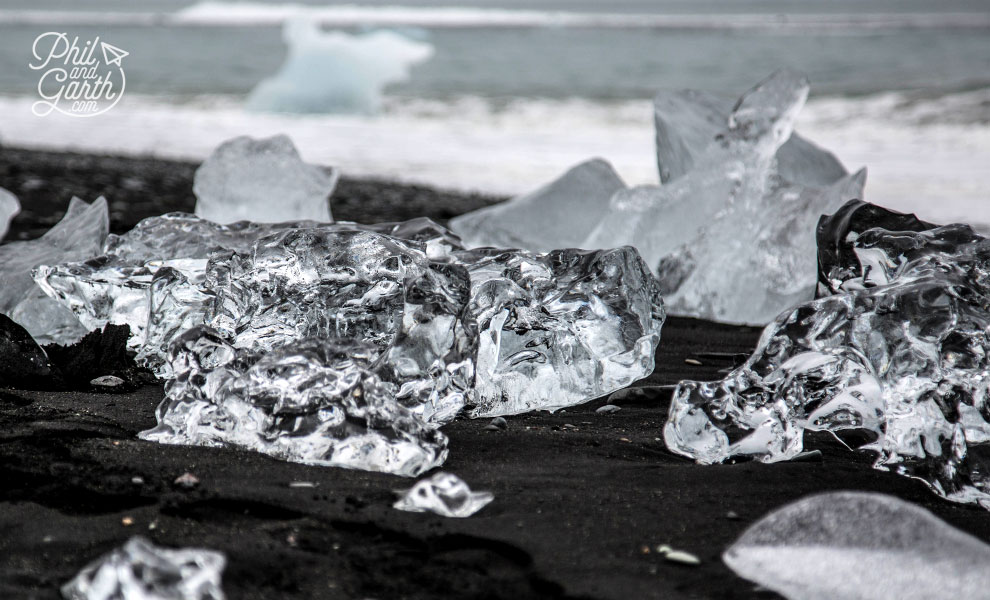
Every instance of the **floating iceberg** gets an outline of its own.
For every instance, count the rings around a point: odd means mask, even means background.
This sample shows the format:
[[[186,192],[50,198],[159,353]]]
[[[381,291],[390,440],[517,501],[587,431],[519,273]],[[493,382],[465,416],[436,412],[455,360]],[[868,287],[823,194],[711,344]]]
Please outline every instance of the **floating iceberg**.
[[[397,386],[382,380],[376,372],[380,351],[373,343],[298,339],[271,351],[255,351],[235,348],[215,330],[198,326],[180,334],[171,346],[169,358],[174,379],[167,384],[166,397],[157,410],[158,426],[139,434],[140,438],[163,443],[213,446],[232,445],[268,454],[278,459],[309,464],[385,472],[412,477],[441,465],[447,457],[447,437],[396,401]]]
[[[332,221],[329,199],[336,186],[339,174],[336,170],[328,171],[321,167],[304,163],[290,138],[283,134],[259,140],[244,136],[229,140],[218,146],[195,172],[193,189],[197,199],[195,211],[197,216],[218,223],[227,224],[245,220],[257,222],[280,222],[296,220]]]
[[[787,460],[802,451],[804,430],[865,430],[877,438],[866,447],[878,453],[875,467],[922,479],[938,494],[957,502],[976,502],[990,509],[989,478],[982,447],[990,441],[987,401],[990,373],[990,243],[963,224],[932,228],[910,216],[897,214],[859,202],[850,202],[833,216],[823,218],[818,229],[821,287],[836,293],[802,304],[783,314],[764,331],[754,355],[722,381],[713,383],[681,382],[674,393],[664,437],[669,449],[704,463],[720,462],[731,456],[744,455],[766,462]],[[898,226],[899,232],[870,226],[871,214],[877,223]]]
[[[109,222],[106,201],[102,197],[90,204],[73,197],[65,215],[60,222],[38,239],[8,243],[0,246],[0,278],[3,282],[0,292],[0,312],[7,315],[24,327],[41,344],[55,343],[68,344],[80,339],[87,331],[69,310],[45,294],[32,278],[32,270],[40,265],[83,260],[98,255],[108,234]]]
[[[577,247],[609,210],[609,200],[617,192],[627,187],[609,163],[601,159],[592,159],[573,167],[557,179],[538,190],[503,203],[481,209],[456,217],[450,221],[450,228],[459,235],[468,247],[488,246],[506,248],[520,248],[535,252],[544,252],[561,248]]]
[[[464,518],[473,515],[493,500],[494,496],[488,492],[473,492],[465,482],[455,475],[443,472],[418,482],[411,488],[402,492],[399,500],[394,503],[394,508],[412,512],[431,512],[445,517]]]
[[[317,22],[303,19],[287,20],[283,28],[283,38],[288,47],[287,58],[277,74],[261,82],[249,95],[247,106],[254,110],[297,113],[375,113],[381,105],[383,89],[389,84],[408,79],[411,67],[430,58],[434,48],[428,43],[411,39],[398,33],[385,30],[353,35],[340,31],[323,32]]]
[[[990,586],[990,547],[979,540],[948,525],[925,510],[890,496],[856,492],[833,492],[803,499],[776,510],[751,526],[723,555],[724,562],[739,575],[792,600],[924,600],[942,598],[974,600],[985,597]]]
[[[489,248],[454,253],[458,261],[466,265],[471,279],[471,310],[479,330],[477,373],[471,417],[488,417],[562,408],[607,395],[651,373],[665,315],[658,283],[633,247],[597,251],[557,250],[544,254]]]
[[[789,71],[779,71],[743,95],[727,118],[707,95],[688,93],[659,97],[657,107],[658,149],[665,186],[644,186],[616,192],[604,217],[580,247],[601,248],[632,244],[658,275],[669,312],[732,322],[766,323],[792,304],[814,297],[814,226],[820,214],[838,209],[847,200],[862,198],[865,170],[850,176],[826,153],[792,135],[793,123],[809,92],[807,79]]]
[[[8,231],[9,225],[12,220],[20,211],[20,205],[16,196],[4,189],[0,187],[0,240],[2,240]]]
[[[114,550],[85,567],[78,575],[60,589],[65,600],[223,600],[225,597],[221,587],[221,577],[226,561],[224,555],[214,551],[188,548],[176,550],[158,547],[142,537],[133,537],[123,546]]]

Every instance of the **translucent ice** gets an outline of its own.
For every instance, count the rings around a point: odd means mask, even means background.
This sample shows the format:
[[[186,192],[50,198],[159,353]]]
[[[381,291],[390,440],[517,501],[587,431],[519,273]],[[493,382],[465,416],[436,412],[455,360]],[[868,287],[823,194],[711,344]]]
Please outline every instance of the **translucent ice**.
[[[534,410],[553,410],[585,402],[627,386],[652,372],[665,312],[658,284],[633,247],[597,251],[557,250],[544,254],[488,248],[454,253],[458,261],[466,265],[471,277],[471,310],[480,332],[472,418],[522,413]]]
[[[188,548],[175,550],[156,546],[143,537],[133,537],[123,546],[114,550],[88,565],[74,578],[60,589],[65,600],[223,600],[225,597],[221,587],[221,577],[226,561],[222,553],[208,550]]]
[[[74,342],[84,335],[86,330],[69,310],[47,296],[32,278],[32,270],[40,265],[83,260],[99,254],[108,233],[109,224],[106,200],[99,198],[90,205],[73,197],[63,219],[39,239],[7,243],[0,247],[0,279],[4,283],[0,288],[0,311],[22,325],[40,344]]]
[[[783,154],[792,158],[790,170],[784,170],[781,155],[786,141],[792,138],[793,122],[809,91],[806,78],[781,70],[743,95],[726,119],[706,95],[681,94],[667,98],[662,114],[685,115],[685,125],[658,117],[658,136],[667,142],[659,144],[661,159],[667,165],[665,186],[643,186],[618,192],[611,198],[610,209],[580,247],[611,247],[632,243],[658,276],[670,312],[733,322],[766,323],[792,304],[814,297],[814,226],[819,215],[836,209],[847,200],[861,197],[866,171],[845,177],[840,165],[822,170],[808,166],[819,162],[820,152],[804,142],[796,143],[797,150]],[[682,106],[695,99],[699,105],[694,112]]]
[[[323,32],[315,21],[291,20],[284,24],[283,37],[289,48],[287,58],[277,74],[261,82],[251,93],[247,105],[254,110],[299,113],[372,113],[379,109],[384,88],[389,84],[406,80],[413,66],[430,58],[434,48],[427,42],[415,40],[395,32],[385,30],[354,34],[338,31]]]
[[[3,240],[11,221],[20,211],[20,205],[15,195],[0,187],[0,240]]]
[[[833,492],[803,499],[776,510],[751,526],[723,555],[724,562],[739,575],[792,600],[923,600],[945,598],[974,600],[985,597],[990,586],[990,548],[979,540],[950,526],[927,511],[891,496],[857,492]]]
[[[719,383],[681,382],[675,391],[664,435],[668,448],[704,463],[720,462],[733,455],[748,455],[766,462],[790,459],[802,450],[804,431],[858,429],[868,432],[877,439],[867,447],[879,453],[875,466],[926,481],[936,493],[956,502],[977,502],[990,508],[985,445],[990,439],[987,398],[990,381],[990,242],[962,224],[924,230],[927,224],[854,201],[832,216],[824,218],[818,230],[822,287],[836,293],[800,305],[784,313],[765,329],[754,355]],[[871,214],[877,224],[906,225],[904,232],[868,227]]]
[[[255,351],[235,348],[212,329],[197,326],[179,335],[170,348],[171,370],[175,378],[167,384],[166,397],[157,410],[158,426],[138,435],[143,439],[164,443],[214,446],[231,445],[261,452],[283,460],[310,464],[387,472],[412,477],[443,464],[447,454],[447,437],[396,401],[397,387],[377,376],[380,349],[371,343],[304,339],[290,342],[272,351]]]
[[[290,139],[283,134],[258,140],[243,135],[227,141],[220,145],[195,172],[193,189],[197,199],[195,212],[197,216],[217,223],[226,224],[244,220],[259,222],[280,222],[294,220],[332,221],[329,199],[337,183],[338,173],[335,169],[329,173],[321,167],[304,163]]]
[[[609,199],[618,191],[627,188],[609,163],[601,159],[592,159],[573,167],[554,181],[535,191],[497,205],[477,210],[450,220],[450,228],[459,235],[468,247],[490,246],[505,248],[520,248],[535,252],[546,252],[554,249],[578,246],[609,210]]]
[[[413,512],[430,512],[447,517],[465,518],[473,515],[493,500],[494,496],[489,492],[473,492],[463,480],[451,473],[440,472],[418,482],[411,488],[402,492],[399,500],[393,504],[395,509]]]

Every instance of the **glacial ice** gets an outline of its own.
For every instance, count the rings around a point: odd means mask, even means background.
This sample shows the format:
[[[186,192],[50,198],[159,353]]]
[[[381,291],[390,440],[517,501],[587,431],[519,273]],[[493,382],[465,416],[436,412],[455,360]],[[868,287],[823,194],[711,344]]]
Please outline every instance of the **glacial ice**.
[[[938,494],[956,502],[976,502],[990,509],[989,478],[985,455],[990,436],[987,399],[990,371],[990,243],[963,224],[928,228],[928,224],[860,202],[850,202],[834,215],[823,217],[818,228],[820,275],[825,296],[797,306],[766,327],[754,355],[719,383],[681,382],[674,393],[664,437],[669,449],[704,463],[720,462],[734,455],[750,456],[765,462],[788,460],[803,450],[803,431],[863,430],[876,438],[865,447],[877,453],[875,467],[924,480]],[[901,231],[891,231],[872,224],[895,226]]]
[[[166,378],[170,376],[166,355],[169,344],[179,333],[200,324],[216,328],[234,347],[269,350],[292,340],[308,337],[357,339],[375,344],[383,356],[376,374],[397,388],[400,403],[430,421],[443,423],[468,404],[472,416],[490,416],[569,406],[605,395],[649,374],[665,314],[657,283],[632,247],[600,251],[558,250],[544,255],[512,250],[464,250],[455,235],[428,219],[370,225],[348,223],[214,224],[190,215],[172,214],[146,219],[125,236],[109,236],[105,255],[83,263],[54,265],[39,269],[38,279],[44,289],[77,312],[87,326],[97,328],[108,322],[131,325],[131,345],[141,362]]]
[[[402,492],[399,500],[394,503],[394,508],[411,512],[431,512],[445,517],[460,518],[470,517],[492,501],[495,497],[489,492],[473,492],[463,480],[451,473],[439,472],[434,475],[418,482],[411,488]]]
[[[253,110],[294,113],[376,113],[381,106],[383,90],[388,85],[406,80],[413,66],[430,58],[434,49],[428,42],[416,40],[392,31],[384,30],[355,34],[338,31],[323,32],[317,22],[304,19],[287,20],[283,28],[283,38],[288,48],[287,58],[278,73],[260,83],[248,96],[247,107]]]
[[[7,232],[11,221],[20,211],[20,205],[16,196],[3,188],[0,188],[0,241],[2,241]]]
[[[335,169],[328,171],[321,167],[303,162],[290,138],[284,135],[278,135],[268,138],[258,139],[242,136],[223,142],[195,172],[193,189],[197,199],[195,215],[223,225],[245,220],[256,222],[280,222],[296,220],[332,221],[329,199],[336,186],[339,174]]]
[[[170,549],[156,546],[143,537],[135,536],[123,545],[86,566],[79,574],[60,589],[65,600],[221,600],[225,598],[221,585],[221,577],[227,560],[221,552],[194,548]]]
[[[833,492],[805,498],[774,511],[751,526],[723,555],[724,562],[739,575],[792,600],[923,600],[945,598],[974,600],[986,597],[990,584],[990,548],[981,541],[948,525],[925,510],[891,496],[858,492]]]
[[[657,274],[669,312],[731,322],[764,324],[795,303],[814,297],[814,226],[820,214],[838,209],[846,200],[861,198],[866,171],[847,176],[831,156],[792,136],[793,123],[808,94],[808,79],[789,71],[776,72],[744,95],[726,119],[708,95],[688,93],[658,99],[658,151],[667,183],[662,186],[642,186],[616,192],[605,215],[580,247],[603,248],[632,244]],[[792,149],[785,152],[787,139],[792,140]]]
[[[478,418],[564,408],[606,395],[651,373],[665,315],[658,284],[634,248],[624,247],[609,250],[587,251],[568,249],[541,254],[489,248],[454,253],[458,261],[466,265],[471,277],[471,311],[477,323],[479,334],[476,382],[470,416]]]
[[[173,378],[166,386],[166,396],[157,411],[158,426],[139,434],[140,438],[161,443],[214,446],[231,445],[264,453],[279,459],[308,464],[378,471],[413,477],[441,465],[448,455],[446,436],[396,401],[397,386],[378,377],[380,349],[370,342],[304,338],[291,341],[273,350],[252,350],[236,348],[213,329],[199,325],[180,334],[171,345],[169,356]]]
[[[602,159],[591,159],[573,167],[554,181],[532,192],[503,203],[481,209],[453,218],[450,222],[450,228],[461,237],[465,245],[472,248],[486,246],[505,248],[520,248],[534,252],[547,252],[555,249],[577,247],[608,211],[610,197],[627,187],[610,164]]]
[[[12,242],[0,246],[0,280],[4,281],[0,289],[0,311],[24,327],[39,344],[59,343],[66,344],[78,341],[87,331],[69,310],[45,294],[32,278],[32,270],[40,265],[83,260],[99,254],[109,229],[107,203],[102,197],[90,204],[73,197],[63,219],[42,236],[35,240]]]

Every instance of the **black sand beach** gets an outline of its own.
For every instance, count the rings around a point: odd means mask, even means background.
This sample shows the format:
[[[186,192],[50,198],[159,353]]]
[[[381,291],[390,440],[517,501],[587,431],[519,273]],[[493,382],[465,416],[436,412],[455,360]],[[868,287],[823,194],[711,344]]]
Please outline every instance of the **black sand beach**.
[[[0,389],[0,598],[57,598],[58,587],[94,558],[140,533],[165,546],[201,546],[223,551],[229,557],[223,587],[231,599],[316,598],[776,598],[732,574],[719,555],[750,523],[774,508],[812,493],[831,490],[878,491],[912,502],[985,541],[990,541],[990,511],[940,500],[920,482],[872,469],[870,454],[850,452],[827,434],[806,438],[806,447],[822,450],[821,460],[767,465],[755,462],[703,467],[667,452],[661,437],[670,391],[616,401],[623,410],[606,416],[594,413],[604,399],[553,414],[537,413],[509,418],[505,431],[487,431],[488,420],[459,420],[444,428],[450,439],[450,456],[444,467],[477,489],[493,491],[496,500],[472,518],[459,520],[393,510],[394,490],[411,486],[412,480],[392,476],[292,464],[237,450],[164,446],[138,440],[134,434],[155,424],[154,411],[164,392],[134,376],[132,390],[121,393],[58,392]],[[110,201],[113,232],[124,232],[144,216],[193,208],[191,164],[6,149],[0,150],[0,185],[19,195],[24,206],[7,239],[31,239],[57,221],[72,194],[90,200],[102,194]],[[685,378],[714,379],[734,363],[732,355],[752,351],[760,330],[684,318],[667,319],[654,374],[639,385],[668,385]],[[334,197],[335,218],[373,223],[427,215],[440,220],[497,200],[377,181],[343,180]],[[663,543],[699,556],[700,567],[667,562],[655,549]],[[194,489],[179,488],[172,482],[187,471],[201,481]],[[311,482],[316,487],[289,487],[291,482]]]

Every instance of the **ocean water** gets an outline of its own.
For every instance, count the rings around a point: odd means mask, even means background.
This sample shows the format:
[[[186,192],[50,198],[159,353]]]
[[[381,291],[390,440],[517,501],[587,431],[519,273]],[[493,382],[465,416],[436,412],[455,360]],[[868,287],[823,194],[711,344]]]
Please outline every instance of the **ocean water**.
[[[696,88],[739,94],[775,69],[786,66],[803,71],[812,79],[812,94],[797,127],[805,136],[834,151],[850,170],[868,166],[867,200],[937,219],[990,223],[990,4],[984,0],[921,1],[917,0],[620,0],[605,3],[588,0],[482,0],[432,5],[394,0],[356,3],[274,2],[231,3],[166,0],[0,0],[0,143],[201,159],[220,141],[236,135],[290,134],[308,160],[339,165],[345,174],[386,177],[458,189],[503,194],[522,193],[551,179],[571,165],[594,155],[609,159],[629,184],[657,182],[650,98],[660,89]],[[48,30],[101,39],[125,50],[126,94],[111,111],[94,118],[31,115],[39,75],[27,67],[34,38]],[[341,34],[342,44],[326,46],[326,61],[313,52],[290,86],[367,86],[356,97],[373,99],[365,109],[304,106],[305,112],[271,112],[247,101],[255,87],[279,72],[289,53],[283,27],[304,19]],[[373,73],[347,73],[348,36],[383,30],[430,48],[429,58],[408,66],[408,78],[381,87]],[[365,71],[389,66],[364,60]]]

